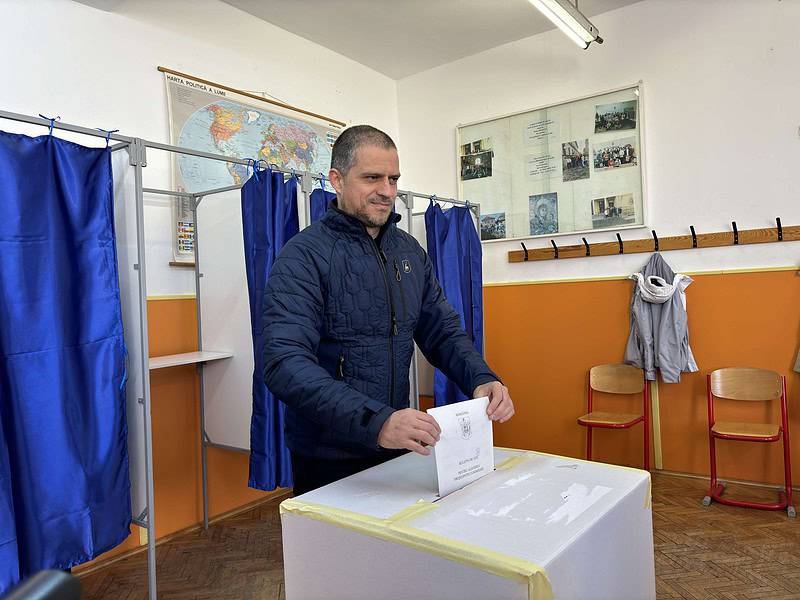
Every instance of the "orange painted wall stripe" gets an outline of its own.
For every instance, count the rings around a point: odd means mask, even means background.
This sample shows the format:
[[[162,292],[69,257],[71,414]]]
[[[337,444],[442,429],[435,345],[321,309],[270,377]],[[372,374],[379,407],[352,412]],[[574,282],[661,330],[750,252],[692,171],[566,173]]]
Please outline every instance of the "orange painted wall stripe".
[[[611,280],[552,284],[488,287],[484,289],[486,353],[491,366],[502,376],[509,387],[517,409],[515,419],[494,429],[497,445],[526,448],[578,457],[585,454],[585,431],[574,419],[585,412],[587,371],[594,364],[621,362],[629,329],[629,305],[633,281]],[[793,270],[773,272],[699,275],[687,290],[690,342],[700,368],[698,374],[685,374],[679,384],[660,384],[663,469],[672,471],[705,474],[709,473],[705,374],[713,369],[730,366],[750,366],[771,369],[787,375],[791,431],[797,436],[792,453],[796,472],[800,461],[800,376],[792,371],[800,335],[800,284]],[[782,481],[781,445],[723,442],[718,447],[718,465],[722,477],[773,483]],[[595,431],[595,456],[598,460],[640,467],[642,448],[641,425],[626,431]],[[778,421],[778,407],[730,402],[717,419]],[[609,410],[635,410],[638,405],[631,399],[602,398]]]

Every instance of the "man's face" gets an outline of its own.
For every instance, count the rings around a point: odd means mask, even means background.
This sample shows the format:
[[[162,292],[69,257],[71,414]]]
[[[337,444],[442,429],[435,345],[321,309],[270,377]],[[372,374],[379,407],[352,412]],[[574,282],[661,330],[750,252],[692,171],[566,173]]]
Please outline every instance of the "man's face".
[[[400,176],[398,155],[396,149],[388,149],[373,145],[363,145],[356,150],[354,162],[347,174],[343,174],[336,169],[330,169],[329,178],[337,194],[338,207],[344,212],[355,217],[364,224],[372,235],[377,235],[378,230],[386,223],[392,212],[397,192],[397,183]]]

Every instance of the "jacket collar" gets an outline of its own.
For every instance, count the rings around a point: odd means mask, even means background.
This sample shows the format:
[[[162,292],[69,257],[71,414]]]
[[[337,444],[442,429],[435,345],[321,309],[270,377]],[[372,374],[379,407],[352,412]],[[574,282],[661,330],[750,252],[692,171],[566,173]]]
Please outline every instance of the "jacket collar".
[[[338,206],[335,198],[329,205],[327,211],[322,220],[328,226],[333,230],[354,235],[369,235],[364,224],[354,217],[344,212]],[[381,229],[377,239],[378,240],[382,239],[387,230],[394,227],[402,218],[400,214],[393,212],[390,216],[386,223]]]

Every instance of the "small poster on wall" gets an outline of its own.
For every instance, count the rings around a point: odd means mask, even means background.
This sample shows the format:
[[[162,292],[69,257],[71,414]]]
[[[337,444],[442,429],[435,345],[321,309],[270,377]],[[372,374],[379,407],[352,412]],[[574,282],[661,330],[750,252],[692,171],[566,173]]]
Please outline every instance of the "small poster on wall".
[[[611,131],[636,129],[636,100],[631,101],[621,102],[611,104],[597,105],[595,111],[595,133],[600,133]]]
[[[555,175],[558,170],[557,157],[553,154],[548,153],[537,155],[530,155],[526,156],[527,170],[528,179],[534,180],[546,178]]]
[[[558,208],[557,193],[548,193],[544,194],[533,195],[529,197],[529,207],[530,235],[536,235],[552,234],[558,232]]]
[[[595,145],[593,150],[594,154],[593,162],[595,171],[599,171],[624,167],[630,167],[638,165],[638,160],[635,149],[635,139],[632,137],[617,140],[613,140]]]
[[[506,235],[506,219],[504,211],[499,213],[481,214],[481,240],[505,239]]]
[[[461,180],[466,180],[479,179],[492,176],[492,163],[493,155],[491,138],[485,138],[461,145]]]
[[[525,129],[525,140],[527,145],[535,145],[548,143],[551,137],[555,135],[558,127],[557,121],[550,118],[528,123]]]
[[[588,139],[567,142],[562,144],[563,181],[566,182],[590,178],[589,163],[589,146]]]
[[[593,229],[599,229],[613,227],[619,227],[631,224],[635,222],[636,216],[633,194],[622,194],[613,196],[593,199],[591,203],[592,221]]]

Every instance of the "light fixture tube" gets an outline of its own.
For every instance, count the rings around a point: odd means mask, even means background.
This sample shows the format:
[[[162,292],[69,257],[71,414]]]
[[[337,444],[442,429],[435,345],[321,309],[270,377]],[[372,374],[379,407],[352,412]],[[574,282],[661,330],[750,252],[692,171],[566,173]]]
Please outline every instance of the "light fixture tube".
[[[599,43],[603,42],[596,27],[568,0],[528,0],[535,7],[581,48],[586,49],[593,40]]]

